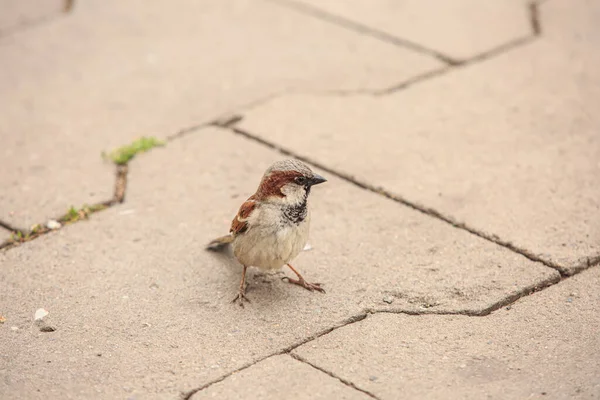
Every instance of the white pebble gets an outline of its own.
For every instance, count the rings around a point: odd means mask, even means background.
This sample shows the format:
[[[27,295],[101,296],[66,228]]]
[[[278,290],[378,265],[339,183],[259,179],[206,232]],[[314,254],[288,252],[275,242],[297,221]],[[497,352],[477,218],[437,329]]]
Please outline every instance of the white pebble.
[[[53,230],[61,228],[61,223],[55,220],[49,220],[46,225],[47,228]]]
[[[35,313],[34,318],[37,322],[37,320],[41,320],[50,313],[46,310],[42,308],[39,308]]]

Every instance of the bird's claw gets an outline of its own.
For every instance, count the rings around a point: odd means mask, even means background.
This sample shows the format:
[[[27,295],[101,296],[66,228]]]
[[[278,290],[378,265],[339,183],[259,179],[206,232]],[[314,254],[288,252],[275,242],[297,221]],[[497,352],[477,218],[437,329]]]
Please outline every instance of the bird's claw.
[[[250,300],[248,299],[243,291],[240,291],[234,298],[231,302],[232,303],[239,302],[240,307],[244,308],[244,301],[250,303]]]
[[[303,279],[293,279],[286,276],[281,279],[285,280],[289,281],[288,282],[302,287],[312,292],[314,291],[318,291],[322,293],[326,293],[324,289],[322,288],[320,283],[310,283]]]

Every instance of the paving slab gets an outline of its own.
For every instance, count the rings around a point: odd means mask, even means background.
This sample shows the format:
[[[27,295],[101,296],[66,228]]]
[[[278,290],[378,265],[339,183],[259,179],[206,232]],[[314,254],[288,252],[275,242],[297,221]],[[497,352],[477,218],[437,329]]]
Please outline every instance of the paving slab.
[[[311,363],[374,394],[380,399],[398,399],[400,394],[406,399],[472,399],[491,398],[514,399],[564,399],[568,398],[595,399],[600,395],[600,317],[597,311],[600,304],[600,268],[596,267],[548,289],[522,299],[509,308],[500,310],[486,317],[444,316],[415,316],[387,314],[376,314],[362,321],[344,327],[296,349],[294,353]]]
[[[267,2],[254,2],[242,0],[180,1],[175,5],[155,2],[91,0],[80,2],[68,16],[7,37],[0,37],[0,58],[3,64],[0,79],[0,138],[3,144],[0,155],[6,168],[1,173],[0,218],[23,229],[61,214],[70,206],[104,201],[112,195],[113,170],[102,163],[100,152],[125,144],[143,135],[165,137],[182,129],[212,120],[221,114],[286,90],[360,90],[379,89],[439,67],[440,63],[432,58],[354,33]]]
[[[239,398],[243,392],[247,398],[262,399],[359,399],[367,400],[371,398],[365,394],[350,387],[305,363],[298,361],[286,354],[269,358],[229,377],[225,380],[214,385],[192,396],[192,400],[211,399],[228,399]]]
[[[282,3],[309,12],[319,10],[389,35],[444,54],[455,60],[464,60],[529,37],[532,33],[528,4],[524,1],[497,1],[459,0],[441,2],[434,0],[407,0],[403,1],[383,0],[278,0]],[[306,9],[303,5],[311,7]]]
[[[242,267],[228,256],[205,252],[204,244],[227,231],[238,206],[254,191],[266,166],[282,157],[273,151],[222,129],[206,128],[172,142],[167,147],[155,149],[131,162],[126,203],[92,215],[90,220],[71,225],[0,254],[0,302],[6,321],[0,328],[0,343],[7,343],[0,359],[0,392],[10,394],[10,398],[59,398],[171,397],[204,384],[363,313],[365,309],[407,310],[415,312],[479,312],[506,298],[558,279],[557,272],[480,238],[332,177],[312,193],[313,215],[310,251],[303,252],[294,265],[310,280],[323,283],[327,294],[312,293],[281,281],[282,274],[261,274],[251,269],[248,296],[252,302],[243,309],[230,302],[237,289]],[[48,322],[56,332],[42,332],[31,322],[38,307],[49,311]]]
[[[66,0],[46,0],[42,1],[32,0],[0,0],[0,36],[9,33],[13,33],[19,30],[48,19],[52,17],[57,16],[64,12],[66,4]]]
[[[0,244],[9,239],[11,235],[11,233],[10,231],[0,227]]]
[[[542,16],[552,20],[546,35],[534,43],[513,50],[485,62],[456,70],[385,97],[286,96],[249,111],[239,127],[318,162],[390,191],[425,207],[433,208],[450,218],[523,249],[568,273],[584,268],[600,255],[600,198],[598,194],[600,170],[600,115],[595,111],[600,105],[600,69],[600,53],[594,50],[600,43],[600,27],[594,18],[579,18],[588,11],[583,1],[569,2],[552,1],[543,4]]]

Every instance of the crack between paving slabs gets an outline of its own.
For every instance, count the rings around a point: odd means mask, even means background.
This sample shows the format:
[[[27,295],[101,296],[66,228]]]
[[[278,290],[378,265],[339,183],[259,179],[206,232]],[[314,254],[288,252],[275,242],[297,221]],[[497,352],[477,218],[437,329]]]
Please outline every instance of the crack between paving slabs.
[[[450,65],[418,75],[400,83],[373,93],[375,96],[385,96],[407,88],[417,83],[436,77],[443,75],[457,68],[463,67],[479,63],[520,47],[531,43],[541,36],[542,32],[541,24],[539,14],[539,3],[535,1],[528,4],[527,8],[531,33],[530,35],[524,37],[518,38],[481,53],[454,65]]]
[[[25,231],[12,228],[11,226],[0,221],[0,226],[12,231],[11,237],[0,244],[0,250],[7,250],[33,240],[48,233],[62,229],[65,225],[70,225],[89,218],[90,215],[124,202],[127,183],[128,166],[126,165],[116,165],[115,181],[113,198],[89,206],[85,206],[77,210],[72,207],[67,213],[53,219],[61,224],[60,227],[54,229],[48,228],[45,223],[39,223],[34,225],[29,231]]]
[[[457,69],[480,63],[520,47],[534,42],[538,37],[534,35],[516,39],[498,46],[492,49],[474,56],[457,65],[451,66],[446,66],[426,72],[408,79],[402,82],[381,90],[372,92],[374,96],[386,96],[408,88],[413,85],[430,79],[444,75]]]
[[[0,39],[14,35],[18,34],[22,31],[32,29],[59,19],[72,11],[75,5],[75,0],[64,0],[61,10],[57,10],[49,15],[39,17],[33,20],[27,21],[22,22],[17,25],[9,27],[6,29],[0,29]]]
[[[2,228],[8,231],[10,232],[8,233],[15,233],[19,232],[24,235],[24,231],[13,226],[7,223],[0,220],[0,228]]]
[[[366,390],[359,387],[352,382],[344,379],[331,372],[320,367],[310,362],[302,357],[298,355],[293,353],[288,353],[292,358],[298,361],[308,365],[317,370],[326,374],[335,379],[336,379],[345,385],[353,389],[363,393],[368,396],[374,399],[380,399],[372,393]]]
[[[324,329],[297,342],[280,350],[267,355],[245,365],[208,382],[197,388],[181,393],[182,400],[188,400],[196,393],[206,389],[211,386],[224,380],[229,377],[269,358],[280,355],[288,354],[295,349],[303,345],[321,337],[337,329],[365,319],[369,314],[365,312],[355,316],[351,317],[332,327]]]
[[[443,62],[448,65],[456,65],[462,62],[442,53],[406,39],[400,38],[390,34],[349,19],[333,14],[327,12],[318,8],[293,0],[268,0],[274,3],[292,9],[299,12],[333,24],[361,34],[373,37],[396,46],[406,48],[435,58]]]
[[[367,312],[372,314],[381,313],[396,313],[412,315],[460,315],[472,317],[484,317],[504,307],[512,305],[522,298],[529,296],[561,282],[565,279],[559,276],[555,276],[547,279],[540,283],[526,286],[515,293],[510,294],[481,310],[470,310],[468,309],[456,311],[442,311],[430,310],[414,311],[401,309],[387,308],[376,308],[368,309]]]

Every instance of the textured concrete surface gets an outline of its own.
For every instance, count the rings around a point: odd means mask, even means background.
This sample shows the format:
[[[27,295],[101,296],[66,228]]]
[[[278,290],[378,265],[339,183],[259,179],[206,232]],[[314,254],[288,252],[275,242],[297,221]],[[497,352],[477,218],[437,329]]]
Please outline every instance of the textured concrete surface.
[[[599,118],[595,110],[600,102],[599,53],[588,51],[600,43],[600,30],[594,19],[580,16],[589,10],[584,1],[570,3],[557,1],[544,4],[541,14],[550,18],[547,35],[533,43],[508,52],[486,62],[455,70],[410,89],[382,97],[289,96],[275,100],[247,113],[242,128],[330,167],[383,187],[413,202],[432,208],[453,219],[518,247],[570,273],[584,267],[600,255],[600,201],[598,184],[600,151]]]
[[[417,316],[382,314],[370,316],[365,320],[337,330],[293,351],[311,363],[374,394],[381,399],[397,399],[400,392],[405,399],[445,399],[449,397],[459,399],[504,398],[563,399],[571,398],[596,399],[600,394],[600,317],[597,310],[600,299],[600,268],[596,267],[560,284],[522,300],[485,318],[457,316]]]
[[[22,29],[26,29],[39,23],[42,23],[54,17],[59,17],[64,11],[66,4],[66,0],[46,0],[42,1],[34,0],[0,0],[0,36],[3,35],[17,32]]]
[[[11,234],[9,230],[4,229],[0,227],[0,243],[1,243],[6,240],[9,239]]]
[[[432,2],[233,0],[163,2],[100,0],[77,1],[71,14],[51,15],[55,0],[13,2],[10,15],[0,0],[0,222],[25,229],[75,207],[112,197],[116,168],[100,159],[100,151],[123,145],[142,135],[173,138],[166,146],[136,157],[130,164],[124,203],[0,252],[0,399],[18,399],[347,398],[542,399],[599,398],[600,266],[599,139],[600,55],[600,3],[590,0],[542,0],[532,15],[527,0],[452,1],[442,4]],[[237,290],[242,268],[229,255],[205,252],[204,244],[227,231],[237,208],[255,189],[266,166],[283,157],[272,146],[315,160],[328,182],[314,189],[310,247],[293,264],[308,280],[324,284],[327,294],[312,293],[281,281],[288,271],[266,274],[250,269],[248,295],[251,301],[244,309],[230,302]],[[234,128],[197,127],[227,114],[245,115]],[[1,28],[9,15],[44,16],[8,31]],[[448,58],[469,58],[467,65],[450,65]],[[403,197],[425,213],[387,196]]]
[[[452,1],[422,0],[395,1],[385,0],[278,0],[280,2],[308,12],[324,11],[330,16],[338,17],[391,36],[400,40],[441,53],[455,60],[465,60],[525,38],[532,34],[528,3],[523,1],[498,1],[456,0]],[[301,5],[312,6],[307,8]]]
[[[225,112],[285,90],[366,90],[383,88],[441,66],[435,59],[364,36],[360,36],[329,24],[267,2],[237,0],[181,1],[176,4],[96,0],[79,2],[70,15],[0,39],[0,58],[3,64],[0,76],[0,138],[4,144],[0,153],[4,163],[15,167],[1,171],[0,219],[25,228],[61,214],[74,202],[76,206],[106,200],[112,192],[112,171],[103,165],[100,153],[144,135],[167,136],[177,131],[212,119]]]
[[[318,370],[287,355],[272,357],[232,376],[191,397],[193,400],[210,399],[230,399],[237,398],[243,393],[258,399],[346,399],[366,400],[370,397],[345,385],[338,380]]]
[[[383,198],[333,178],[312,193],[314,209],[310,251],[302,253],[294,264],[307,278],[324,284],[328,294],[311,293],[283,282],[280,274],[264,275],[251,272],[248,296],[253,302],[244,309],[231,303],[242,271],[236,261],[204,251],[203,244],[226,231],[240,203],[253,192],[264,169],[281,155],[226,131],[206,128],[145,155],[131,163],[127,204],[95,214],[90,221],[71,226],[0,255],[1,301],[7,321],[1,331],[0,341],[7,343],[3,383],[22,396],[36,396],[36,388],[44,394],[79,397],[150,396],[175,395],[178,391],[194,389],[230,371],[303,340],[369,308],[404,309],[414,311],[478,312],[528,287],[541,286],[558,278],[557,272],[514,253]],[[41,307],[47,309],[56,333],[41,333],[32,323],[33,312]]]

